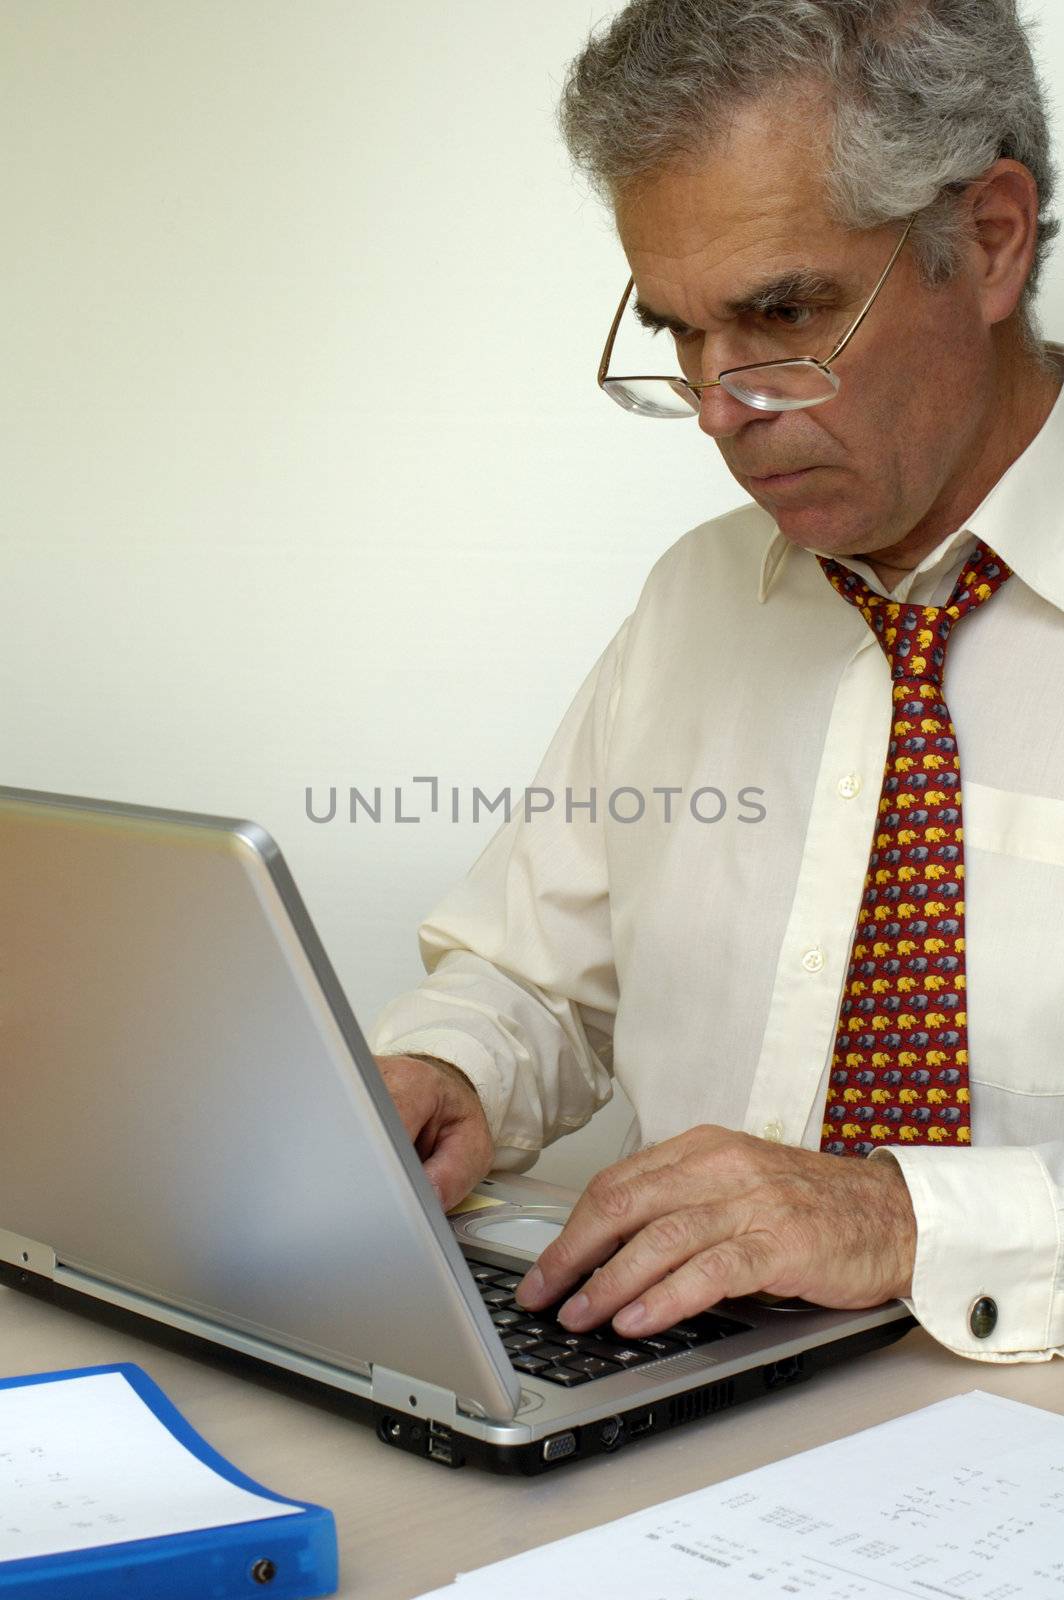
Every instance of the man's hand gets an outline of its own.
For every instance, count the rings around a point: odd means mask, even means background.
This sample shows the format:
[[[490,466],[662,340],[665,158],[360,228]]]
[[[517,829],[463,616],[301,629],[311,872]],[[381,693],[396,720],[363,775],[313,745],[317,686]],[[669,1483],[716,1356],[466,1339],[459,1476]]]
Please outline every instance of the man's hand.
[[[469,1080],[455,1067],[434,1058],[411,1056],[383,1056],[374,1058],[405,1127],[423,1163],[424,1170],[446,1210],[461,1201],[492,1166],[495,1149],[481,1101]]]
[[[724,1299],[764,1290],[783,1297],[800,1296],[830,1308],[864,1308],[910,1293],[917,1230],[903,1175],[896,1162],[843,1158],[777,1144],[715,1126],[702,1126],[650,1148],[599,1173],[588,1186],[559,1237],[544,1252],[515,1293],[521,1304],[535,1310],[548,1306],[598,1268],[559,1314],[566,1327],[580,1332],[612,1318],[617,1332],[634,1337],[651,1335]]]

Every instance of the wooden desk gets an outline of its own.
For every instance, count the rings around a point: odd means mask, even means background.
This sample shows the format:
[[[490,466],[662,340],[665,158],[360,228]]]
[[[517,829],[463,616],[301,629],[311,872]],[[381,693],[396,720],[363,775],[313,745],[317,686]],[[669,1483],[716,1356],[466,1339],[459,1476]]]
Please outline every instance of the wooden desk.
[[[366,1427],[211,1364],[191,1359],[7,1289],[0,1289],[0,1371],[6,1375],[128,1360],[141,1364],[173,1399],[195,1428],[243,1469],[270,1488],[329,1505],[336,1515],[341,1551],[341,1595],[364,1600],[409,1600],[472,1568],[791,1454],[950,1395],[978,1388],[1064,1413],[1064,1369],[1059,1363],[1007,1366],[968,1362],[950,1355],[918,1330],[896,1345],[783,1392],[604,1458],[566,1468],[540,1480],[505,1480],[466,1468],[454,1472],[389,1449]]]

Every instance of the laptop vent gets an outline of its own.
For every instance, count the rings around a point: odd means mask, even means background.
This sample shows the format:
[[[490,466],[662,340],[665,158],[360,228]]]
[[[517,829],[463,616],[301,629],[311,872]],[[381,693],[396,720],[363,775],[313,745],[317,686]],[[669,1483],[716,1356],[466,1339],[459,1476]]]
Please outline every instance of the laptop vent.
[[[725,1380],[674,1396],[668,1401],[668,1427],[700,1419],[732,1406],[735,1402],[736,1388],[734,1380]]]

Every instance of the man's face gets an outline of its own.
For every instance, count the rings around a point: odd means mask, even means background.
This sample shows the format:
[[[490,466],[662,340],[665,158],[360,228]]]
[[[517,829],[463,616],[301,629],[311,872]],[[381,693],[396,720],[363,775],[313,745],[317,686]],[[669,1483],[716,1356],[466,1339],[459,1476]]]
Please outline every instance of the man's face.
[[[780,413],[755,412],[718,387],[704,392],[699,426],[714,438],[735,479],[796,544],[842,554],[896,553],[901,565],[920,552],[952,500],[960,499],[991,401],[991,343],[970,278],[963,272],[934,290],[923,284],[907,244],[867,318],[834,367],[842,385],[837,397],[813,409]],[[829,127],[815,107],[781,122],[781,111],[762,102],[739,113],[719,146],[698,165],[669,169],[620,196],[616,219],[643,313],[667,320],[681,367],[691,381],[715,378],[723,369],[763,359],[776,342],[789,353],[825,358],[861,309],[889,260],[904,223],[859,234],[841,229],[828,215],[821,181]],[[776,304],[746,306],[757,291],[801,272],[822,281]]]

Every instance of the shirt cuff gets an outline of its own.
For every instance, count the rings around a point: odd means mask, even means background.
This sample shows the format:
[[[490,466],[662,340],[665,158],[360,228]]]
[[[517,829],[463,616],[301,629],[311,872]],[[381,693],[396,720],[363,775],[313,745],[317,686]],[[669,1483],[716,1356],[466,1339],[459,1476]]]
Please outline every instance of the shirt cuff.
[[[917,1222],[916,1256],[909,1309],[936,1340],[960,1355],[992,1362],[1048,1361],[1064,1341],[1064,1307],[1057,1300],[1062,1256],[1061,1226],[1054,1191],[1042,1160],[1034,1150],[1008,1147],[956,1149],[893,1146],[879,1148],[868,1159],[892,1157],[903,1171]],[[972,1331],[972,1314],[978,1302],[990,1300],[996,1310],[996,1322],[984,1338]],[[984,1306],[975,1326],[987,1326]]]

